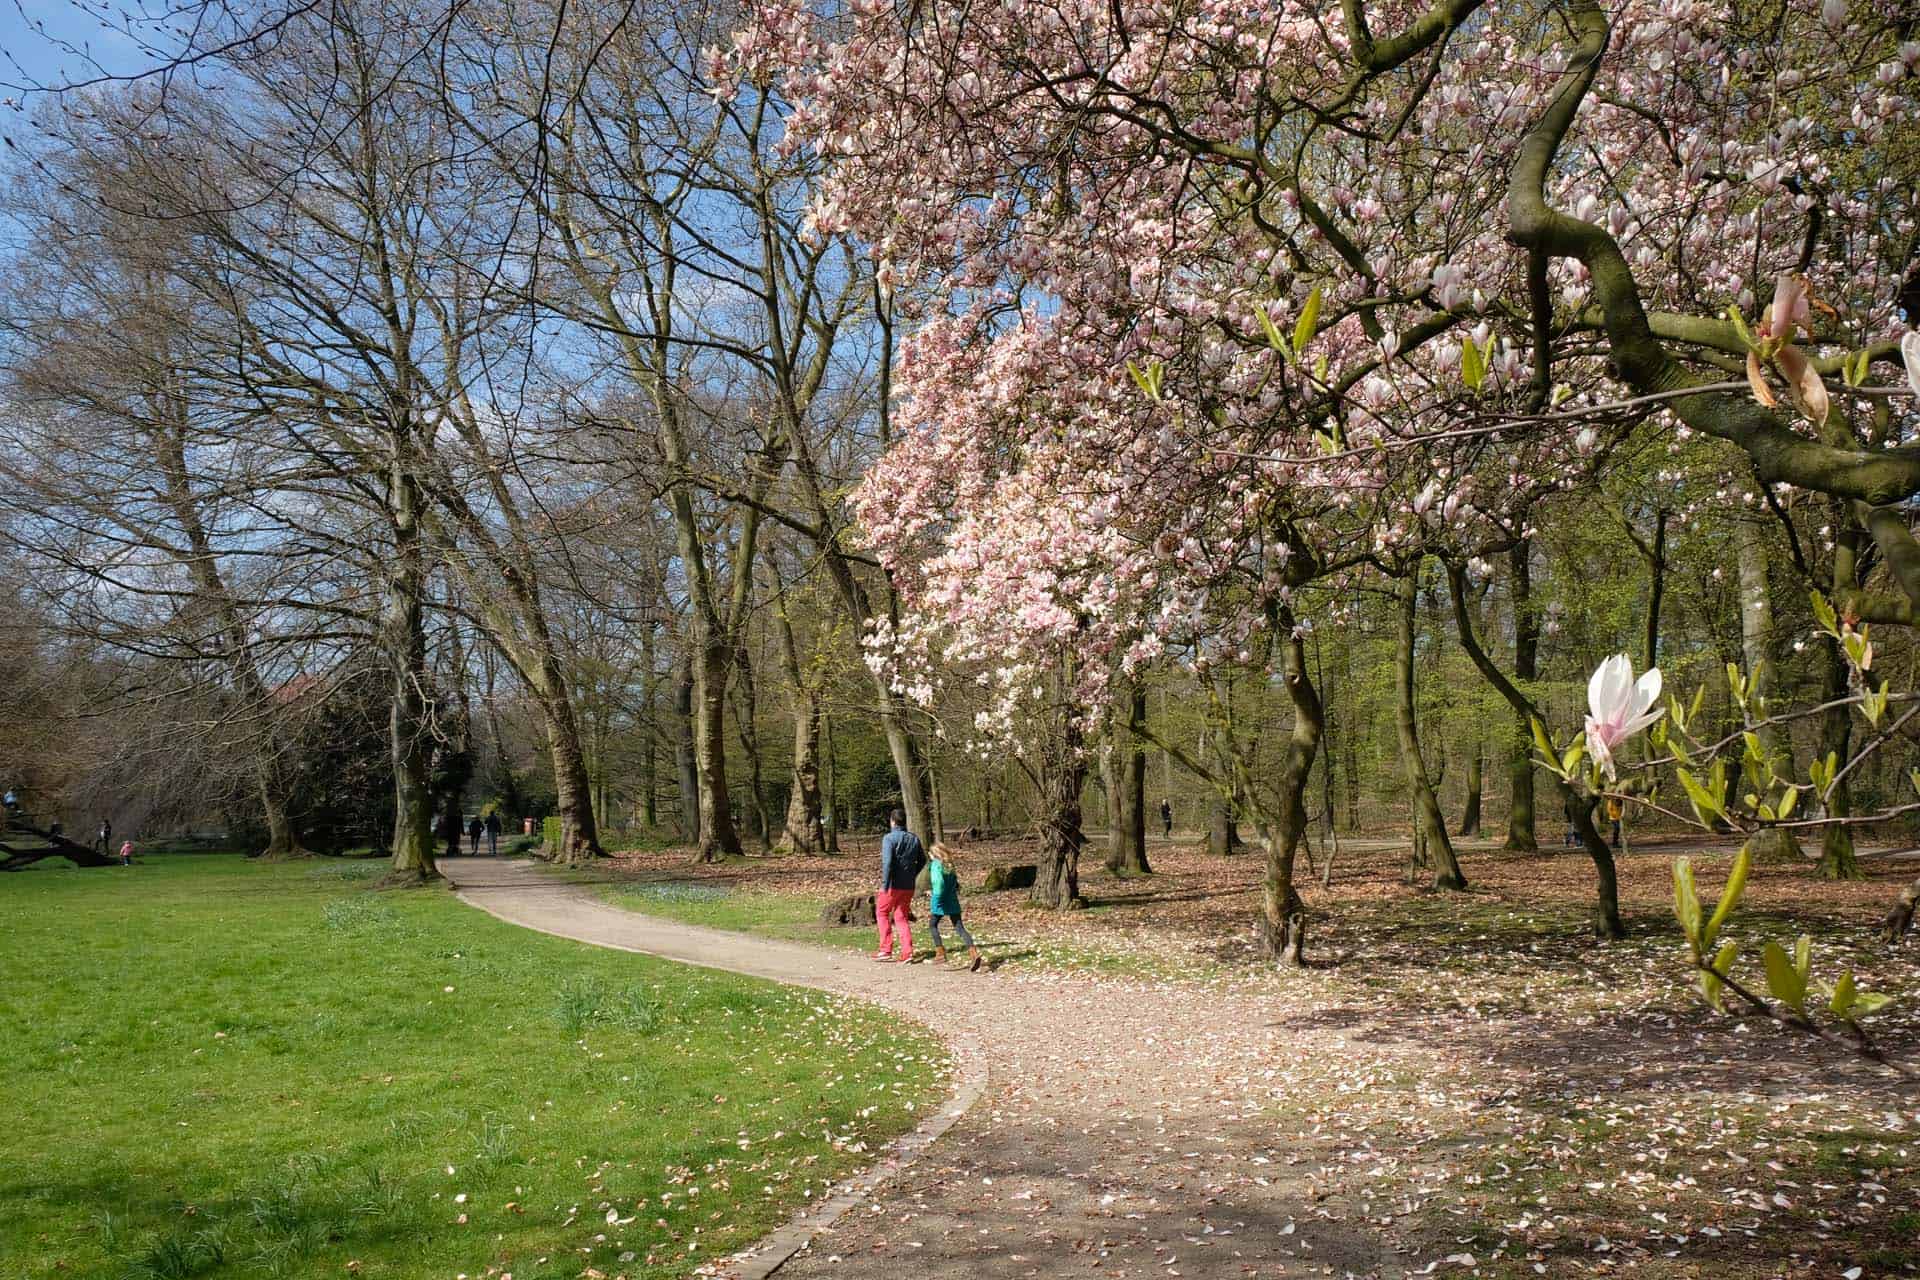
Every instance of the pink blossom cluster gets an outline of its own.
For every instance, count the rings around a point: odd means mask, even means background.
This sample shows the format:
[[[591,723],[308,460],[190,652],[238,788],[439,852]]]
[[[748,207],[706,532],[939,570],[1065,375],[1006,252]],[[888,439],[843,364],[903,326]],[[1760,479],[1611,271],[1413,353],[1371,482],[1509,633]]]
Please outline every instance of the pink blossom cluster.
[[[869,540],[907,590],[920,637],[890,636],[880,648],[969,669],[1020,670],[1008,697],[1065,661],[1093,706],[1111,675],[1171,651],[1193,659],[1249,655],[1302,550],[1322,569],[1450,545],[1465,553],[1521,530],[1538,498],[1591,476],[1616,429],[1572,413],[1618,398],[1585,267],[1567,257],[1547,264],[1553,344],[1543,377],[1526,258],[1507,238],[1508,182],[1525,135],[1567,81],[1565,34],[1533,6],[1487,2],[1403,65],[1362,76],[1355,60],[1409,30],[1429,3],[1364,3],[1368,32],[1349,30],[1344,7],[1287,0],[859,2],[824,14],[793,0],[762,0],[732,47],[711,56],[719,84],[778,79],[794,104],[787,135],[832,163],[810,215],[816,232],[863,241],[911,330],[901,344],[897,445],[862,484],[857,507]],[[1549,179],[1551,203],[1617,240],[1650,312],[1714,321],[1729,302],[1749,315],[1777,277],[1801,266],[1831,317],[1808,347],[1815,356],[1899,335],[1897,296],[1917,222],[1911,196],[1879,160],[1920,105],[1920,52],[1868,3],[1792,0],[1766,28],[1732,0],[1620,0],[1597,75]],[[1550,406],[1568,416],[1493,435],[1473,425]],[[1320,320],[1297,352],[1294,328],[1313,297]]]

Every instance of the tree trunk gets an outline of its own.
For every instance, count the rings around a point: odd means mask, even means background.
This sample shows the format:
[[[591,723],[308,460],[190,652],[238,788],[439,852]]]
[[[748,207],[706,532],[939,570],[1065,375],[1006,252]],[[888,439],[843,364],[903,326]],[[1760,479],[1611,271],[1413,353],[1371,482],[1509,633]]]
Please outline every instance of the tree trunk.
[[[1536,822],[1532,731],[1525,714],[1517,712],[1508,758],[1509,796],[1505,850],[1530,853],[1538,849]],[[1537,678],[1539,630],[1531,593],[1530,543],[1522,541],[1509,552],[1510,590],[1515,640],[1514,678],[1523,690]]]
[[[1294,710],[1294,723],[1286,751],[1280,779],[1277,831],[1263,825],[1262,838],[1267,860],[1262,887],[1260,915],[1256,923],[1257,944],[1268,958],[1296,965],[1304,965],[1305,910],[1294,883],[1295,860],[1308,823],[1304,795],[1324,727],[1324,711],[1317,692],[1308,676],[1304,646],[1290,615],[1284,614],[1283,678]]]
[[[679,792],[679,824],[682,837],[688,844],[699,845],[701,834],[700,812],[697,799],[699,791],[695,759],[693,718],[694,690],[691,653],[684,657],[681,672],[675,688],[675,753],[676,779]]]
[[[821,724],[821,697],[818,687],[806,677],[782,592],[775,611],[793,725],[792,770],[789,801],[778,846],[779,852],[819,854],[826,851],[822,827],[819,755]]]
[[[269,778],[261,777],[258,783],[262,808],[268,831],[268,841],[262,856],[272,859],[280,859],[313,856],[313,852],[301,844],[278,788]],[[257,773],[267,772],[263,766]]]
[[[391,884],[417,884],[438,878],[433,849],[433,799],[430,770],[432,736],[425,695],[427,680],[423,608],[426,579],[425,556],[420,527],[421,497],[416,479],[395,446],[396,454],[389,467],[387,503],[394,541],[393,558],[388,570],[381,624],[382,649],[391,670],[393,689],[389,726],[395,790],[395,819],[391,850],[392,867],[385,881]]]
[[[1146,693],[1136,682],[1126,694],[1127,719],[1122,726],[1116,717],[1109,801],[1111,823],[1108,870],[1122,877],[1151,874],[1146,851],[1146,818],[1145,781],[1147,762],[1145,741]]]
[[[1475,735],[1467,778],[1467,792],[1464,811],[1458,834],[1464,837],[1477,836],[1480,832],[1482,816],[1484,741]]]
[[[1596,827],[1593,819],[1598,800],[1591,797],[1577,797],[1570,808],[1576,830],[1595,867],[1597,896],[1593,924],[1596,935],[1608,941],[1626,938],[1627,933],[1619,913],[1617,872],[1611,849]]]
[[[176,405],[178,397],[161,397],[150,439],[169,505],[187,540],[190,555],[187,567],[202,602],[219,621],[223,651],[235,688],[260,726],[253,750],[253,773],[269,841],[261,856],[277,859],[313,856],[301,843],[287,808],[288,791],[280,758],[279,711],[261,676],[250,635],[218,561],[188,469],[185,435],[188,426],[183,406]]]
[[[1049,741],[1043,745],[1040,771],[1042,813],[1040,861],[1030,900],[1049,909],[1066,910],[1085,905],[1078,888],[1077,863],[1085,838],[1082,829],[1081,798],[1086,772],[1079,731],[1069,710],[1056,710]],[[1067,682],[1060,680],[1058,692],[1064,696]]]
[[[837,770],[831,716],[822,711],[822,728],[825,746],[826,780],[824,803],[826,810],[823,825],[824,853],[835,854],[840,851],[838,837],[841,821],[841,807],[837,786]]]
[[[657,758],[659,739],[657,719],[658,701],[655,643],[655,624],[649,622],[642,629],[643,691],[643,738],[642,775],[643,823],[650,833],[658,827],[658,771]]]
[[[592,792],[574,710],[564,684],[564,676],[555,657],[543,678],[544,688],[535,692],[545,722],[556,789],[557,811],[562,823],[561,847],[547,853],[557,864],[578,865],[604,856],[592,802]]]
[[[700,833],[695,858],[696,862],[716,862],[727,856],[739,856],[743,851],[731,816],[725,756],[725,716],[727,677],[733,654],[724,642],[707,645],[696,654],[694,665],[693,712],[694,760]]]
[[[1233,807],[1227,797],[1216,795],[1211,798],[1209,803],[1208,852],[1216,856],[1228,856],[1243,845]]]
[[[1759,722],[1754,730],[1765,752],[1784,776],[1792,776],[1791,744],[1776,725],[1763,723],[1769,717],[1764,707],[1772,688],[1771,646],[1774,623],[1768,575],[1767,550],[1763,529],[1756,520],[1742,519],[1736,521],[1742,655],[1749,683],[1749,723]],[[1756,862],[1796,864],[1804,860],[1800,844],[1789,829],[1768,828],[1755,832],[1746,842]]]
[[[1648,556],[1650,577],[1649,595],[1643,640],[1642,671],[1658,666],[1660,624],[1665,589],[1666,551],[1666,535],[1669,513],[1663,508],[1656,512],[1654,539]]]
[[[1467,883],[1449,839],[1442,814],[1421,753],[1416,716],[1414,664],[1420,564],[1417,560],[1395,586],[1400,598],[1396,680],[1396,727],[1413,810],[1416,852],[1424,851],[1434,871],[1433,887],[1450,890],[1463,890]]]

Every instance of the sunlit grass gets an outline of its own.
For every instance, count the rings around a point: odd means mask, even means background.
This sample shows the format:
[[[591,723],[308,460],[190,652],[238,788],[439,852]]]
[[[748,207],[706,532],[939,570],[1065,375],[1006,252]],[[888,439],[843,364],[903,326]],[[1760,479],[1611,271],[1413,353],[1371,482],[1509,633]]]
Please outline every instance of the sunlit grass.
[[[29,1277],[368,1276],[480,1275],[495,1265],[520,1277],[677,1275],[745,1243],[912,1121],[942,1094],[940,1053],[924,1033],[850,1002],[550,939],[497,922],[435,890],[377,894],[363,887],[377,863],[256,864],[231,857],[174,857],[123,869],[33,871],[0,881],[6,1003],[0,1009],[0,1058],[8,1067],[11,1130],[0,1152],[0,1275]]]

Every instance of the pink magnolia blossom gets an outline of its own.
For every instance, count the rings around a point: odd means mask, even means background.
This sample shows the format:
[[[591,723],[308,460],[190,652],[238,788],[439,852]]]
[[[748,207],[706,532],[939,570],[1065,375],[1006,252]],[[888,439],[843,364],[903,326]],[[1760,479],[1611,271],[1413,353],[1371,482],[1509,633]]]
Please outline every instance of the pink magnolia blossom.
[[[1762,317],[1757,332],[1763,343],[1760,351],[1749,350],[1746,370],[1757,401],[1770,407],[1777,403],[1766,383],[1760,362],[1763,355],[1769,356],[1786,378],[1789,394],[1797,409],[1817,426],[1825,421],[1829,411],[1829,398],[1822,379],[1804,353],[1792,343],[1798,332],[1811,338],[1811,297],[1806,277],[1798,273],[1784,273],[1777,278],[1774,300]]]
[[[1662,675],[1657,667],[1649,669],[1635,682],[1629,657],[1621,652],[1605,660],[1593,673],[1589,682],[1589,714],[1584,723],[1588,752],[1610,781],[1616,776],[1614,749],[1628,738],[1657,721],[1665,711],[1657,705],[1662,689]]]

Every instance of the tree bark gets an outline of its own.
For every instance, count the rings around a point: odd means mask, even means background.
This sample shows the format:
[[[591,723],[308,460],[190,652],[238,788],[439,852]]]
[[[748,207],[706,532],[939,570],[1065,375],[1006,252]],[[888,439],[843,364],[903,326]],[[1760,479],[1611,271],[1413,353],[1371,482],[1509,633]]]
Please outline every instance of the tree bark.
[[[430,775],[432,735],[428,720],[425,690],[427,679],[423,614],[426,572],[420,525],[422,501],[417,480],[405,456],[403,440],[396,440],[387,478],[387,505],[394,545],[387,576],[381,626],[382,650],[390,667],[393,690],[389,724],[395,791],[395,819],[391,850],[392,867],[385,881],[391,884],[421,884],[438,878],[433,849],[433,798]]]
[[[699,790],[695,759],[694,734],[694,698],[693,659],[690,653],[683,657],[681,671],[675,687],[675,753],[676,779],[679,792],[679,824],[683,840],[696,846],[700,843],[702,828],[698,800]]]
[[[1294,724],[1286,748],[1279,783],[1277,829],[1263,829],[1266,863],[1256,935],[1259,946],[1268,958],[1296,965],[1304,965],[1306,913],[1294,882],[1295,861],[1308,823],[1305,793],[1324,727],[1324,709],[1308,674],[1304,645],[1289,613],[1282,612],[1283,678],[1294,712]]]
[[[712,862],[743,853],[734,825],[728,796],[725,751],[725,709],[727,676],[732,657],[730,646],[724,642],[706,645],[695,655],[693,695],[693,754],[699,827],[695,861]]]
[[[841,821],[841,806],[837,789],[837,769],[831,715],[822,711],[822,731],[825,748],[825,783],[823,835],[824,853],[837,854],[840,850],[838,838]]]
[[[745,645],[741,644],[736,649],[734,657],[739,703],[736,713],[736,732],[748,765],[750,802],[747,808],[751,834],[765,850],[772,846],[771,818],[764,794],[764,771],[757,728],[757,683],[753,663]]]
[[[1116,718],[1112,749],[1114,760],[1110,771],[1109,808],[1111,821],[1107,870],[1122,877],[1151,874],[1146,851],[1146,820],[1145,779],[1147,764],[1145,739],[1141,735],[1146,715],[1146,693],[1136,682],[1125,692],[1122,701],[1128,712],[1124,724]]]
[[[1484,742],[1477,734],[1474,739],[1467,778],[1467,792],[1464,811],[1458,834],[1464,837],[1477,836],[1480,832],[1482,818],[1483,772]]]
[[[658,677],[656,669],[655,623],[648,622],[642,628],[642,659],[644,668],[642,697],[643,705],[642,793],[644,826],[651,832],[658,828]]]
[[[1456,856],[1420,749],[1415,702],[1415,625],[1417,617],[1420,564],[1417,560],[1395,585],[1400,599],[1396,678],[1396,727],[1413,810],[1416,849],[1423,849],[1434,871],[1433,887],[1448,890],[1463,890],[1467,883]]]
[[[821,816],[819,753],[821,722],[821,699],[819,690],[803,669],[792,625],[782,597],[776,608],[776,624],[778,628],[793,725],[792,772],[789,801],[778,846],[780,853],[825,853]]]
[[[553,860],[564,865],[577,865],[604,856],[592,803],[592,793],[573,704],[567,693],[557,656],[549,655],[550,664],[536,693],[547,731],[550,757],[555,777],[557,813],[562,822],[561,847],[548,853]]]
[[[1517,712],[1508,757],[1509,801],[1505,850],[1530,853],[1538,849],[1532,731],[1525,714]],[[1537,678],[1539,630],[1531,593],[1530,542],[1522,540],[1509,552],[1510,593],[1515,641],[1514,679],[1523,690]]]
[[[1596,901],[1593,917],[1593,925],[1596,935],[1606,940],[1620,940],[1628,935],[1619,913],[1617,871],[1610,847],[1597,829],[1593,818],[1598,801],[1591,797],[1575,797],[1571,809],[1576,831],[1595,868],[1596,876]]]
[[[1082,827],[1081,795],[1085,782],[1086,769],[1080,734],[1070,710],[1062,708],[1054,710],[1048,740],[1041,749],[1039,776],[1042,806],[1039,865],[1030,900],[1049,909],[1064,910],[1084,906],[1078,887],[1077,864],[1085,839]],[[1063,698],[1067,691],[1067,680],[1058,679],[1056,692]]]

